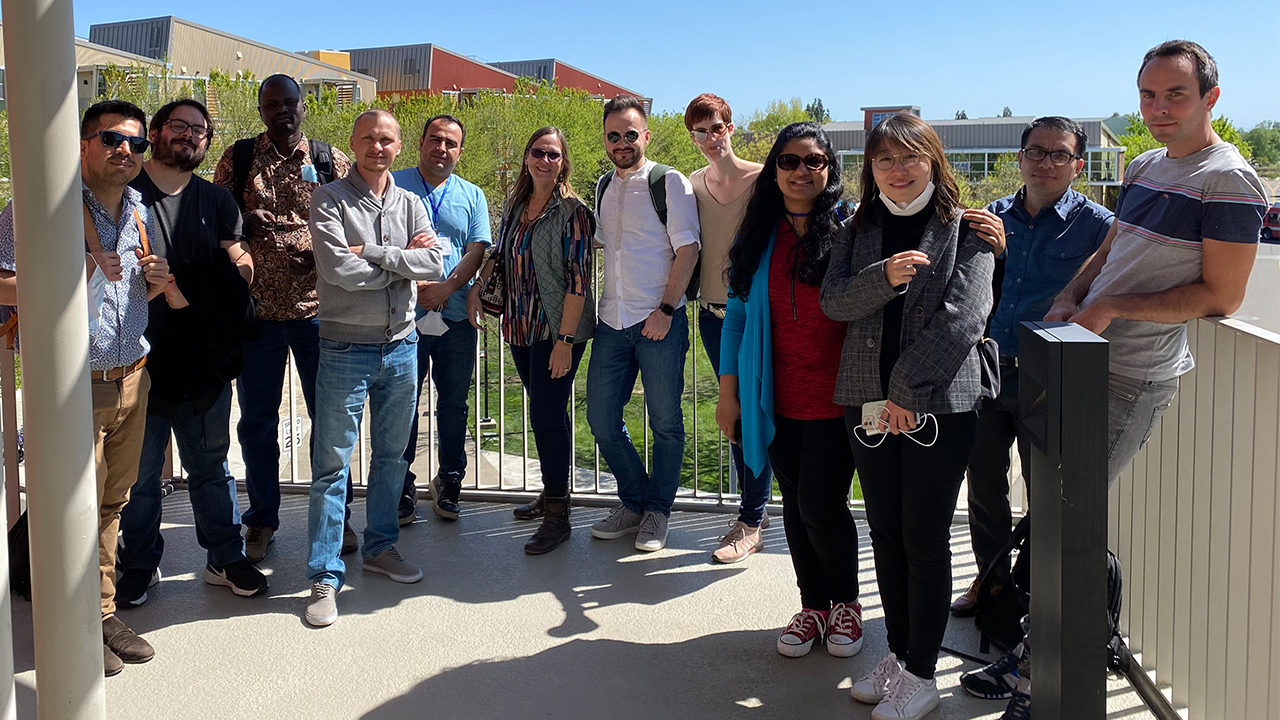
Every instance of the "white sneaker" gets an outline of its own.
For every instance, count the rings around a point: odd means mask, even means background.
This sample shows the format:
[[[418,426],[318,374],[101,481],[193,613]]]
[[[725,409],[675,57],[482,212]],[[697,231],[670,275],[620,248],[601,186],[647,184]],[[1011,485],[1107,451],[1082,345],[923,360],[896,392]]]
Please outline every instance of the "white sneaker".
[[[872,720],[919,720],[939,706],[939,694],[935,679],[924,680],[903,669],[890,681],[888,694],[872,711]]]
[[[867,704],[879,704],[887,695],[890,681],[902,671],[902,667],[899,663],[895,654],[891,653],[884,658],[866,675],[851,686],[851,694],[854,699]]]

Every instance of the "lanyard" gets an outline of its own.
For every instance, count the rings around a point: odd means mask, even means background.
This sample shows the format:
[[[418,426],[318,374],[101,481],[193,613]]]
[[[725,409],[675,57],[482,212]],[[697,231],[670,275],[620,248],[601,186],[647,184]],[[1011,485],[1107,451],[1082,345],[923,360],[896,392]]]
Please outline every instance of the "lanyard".
[[[438,219],[439,210],[445,199],[450,188],[453,177],[451,174],[444,185],[438,200],[434,202],[429,201],[434,192],[433,190],[422,174],[420,169],[418,169],[419,175],[423,182],[424,188],[428,189],[427,197],[423,198],[424,205],[430,213],[434,228],[438,232],[440,231]]]

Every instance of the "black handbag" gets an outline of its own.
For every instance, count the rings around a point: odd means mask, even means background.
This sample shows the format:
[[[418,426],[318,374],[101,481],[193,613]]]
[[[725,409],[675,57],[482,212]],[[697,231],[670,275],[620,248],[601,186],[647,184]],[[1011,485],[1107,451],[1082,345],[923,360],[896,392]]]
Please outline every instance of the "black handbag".
[[[1001,375],[999,359],[999,349],[998,344],[993,338],[985,337],[977,344],[980,365],[981,385],[980,398],[995,400],[999,396],[1001,388]]]
[[[485,313],[499,318],[504,314],[506,290],[504,267],[505,254],[503,247],[506,236],[507,222],[508,218],[504,215],[500,224],[499,241],[491,256],[494,262],[492,271],[488,278],[481,287],[478,296]]]

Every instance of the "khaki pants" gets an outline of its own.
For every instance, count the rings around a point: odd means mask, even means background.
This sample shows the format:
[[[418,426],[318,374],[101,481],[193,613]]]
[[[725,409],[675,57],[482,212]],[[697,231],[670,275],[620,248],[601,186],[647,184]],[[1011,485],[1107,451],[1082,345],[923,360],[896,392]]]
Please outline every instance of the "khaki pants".
[[[150,381],[145,367],[120,380],[91,380],[93,409],[96,475],[100,514],[99,537],[99,551],[101,582],[101,603],[103,618],[115,612],[115,596],[117,539],[121,511],[128,501],[130,490],[137,479],[146,423],[146,408]]]

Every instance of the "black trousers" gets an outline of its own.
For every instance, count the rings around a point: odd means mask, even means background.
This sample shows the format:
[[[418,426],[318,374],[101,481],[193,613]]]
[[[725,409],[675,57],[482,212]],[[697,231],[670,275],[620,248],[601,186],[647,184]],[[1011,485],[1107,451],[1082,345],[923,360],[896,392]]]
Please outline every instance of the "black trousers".
[[[1009,488],[1008,475],[1010,468],[1009,449],[1016,439],[1018,443],[1023,478],[1030,483],[1030,448],[1026,439],[1018,437],[1017,419],[1018,407],[1018,375],[1015,367],[1002,367],[1002,384],[1000,396],[994,400],[984,400],[978,415],[976,444],[970,456],[967,475],[971,540],[980,576],[987,570],[992,558],[1008,541],[1012,528],[1012,515],[1008,496]],[[1008,577],[1009,565],[1007,557],[997,571]]]
[[[904,435],[885,434],[867,438],[860,430],[855,438],[854,428],[860,428],[861,408],[845,408],[848,432],[863,491],[889,647],[910,672],[924,679],[932,678],[947,623],[952,589],[950,528],[966,464],[976,439],[977,411],[937,416],[937,442],[926,448]],[[933,438],[931,419],[914,437],[924,443]],[[880,444],[874,448],[865,447],[861,440]]]
[[[557,340],[543,340],[529,346],[510,345],[512,358],[528,396],[529,425],[532,430],[539,455],[545,497],[562,498],[569,496],[571,482],[570,473],[573,449],[568,406],[576,373],[585,348],[585,343],[574,344],[571,351],[572,359],[568,372],[560,378],[551,378],[549,366],[551,352]]]
[[[769,448],[769,459],[782,493],[785,532],[801,595],[802,608],[827,611],[834,603],[855,603],[858,597],[858,542],[856,526],[847,504],[854,471],[854,461],[847,442],[843,418],[820,420],[798,420],[775,416],[776,434]]]

